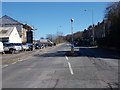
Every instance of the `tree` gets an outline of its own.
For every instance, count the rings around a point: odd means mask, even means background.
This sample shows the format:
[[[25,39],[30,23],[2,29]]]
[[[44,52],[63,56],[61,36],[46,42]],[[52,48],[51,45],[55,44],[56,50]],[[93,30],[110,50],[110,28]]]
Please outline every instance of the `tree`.
[[[106,9],[105,18],[111,22],[111,24],[108,37],[107,36],[105,41],[110,41],[106,43],[108,44],[106,45],[110,46],[120,48],[119,46],[120,44],[120,39],[119,41],[120,35],[119,36],[120,31],[120,0],[119,2],[111,3],[111,5],[109,5]]]

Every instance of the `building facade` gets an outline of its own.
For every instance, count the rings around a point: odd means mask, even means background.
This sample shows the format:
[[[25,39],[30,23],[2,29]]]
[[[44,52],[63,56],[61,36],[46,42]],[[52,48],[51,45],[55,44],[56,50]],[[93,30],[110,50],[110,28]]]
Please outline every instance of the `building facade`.
[[[17,27],[0,27],[0,41],[4,42],[15,43],[22,43],[21,40],[21,39],[16,28]]]
[[[0,26],[3,27],[16,27],[16,28],[21,39],[21,42],[24,43],[33,43],[33,35],[32,32],[33,34],[32,30],[36,30],[34,28],[27,24],[23,24],[19,22],[16,20],[15,20],[12,18],[6,15],[1,18],[0,19]]]

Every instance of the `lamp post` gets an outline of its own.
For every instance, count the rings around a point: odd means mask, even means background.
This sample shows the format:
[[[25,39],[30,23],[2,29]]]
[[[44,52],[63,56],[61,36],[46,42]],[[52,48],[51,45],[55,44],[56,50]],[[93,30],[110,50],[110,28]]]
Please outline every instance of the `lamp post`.
[[[91,13],[92,11],[92,17],[91,15],[92,19],[92,40],[93,44],[92,42],[93,46],[95,44],[94,35],[94,12],[92,8]],[[83,10],[86,11],[88,10]]]
[[[72,45],[74,40],[73,39],[73,23],[74,19],[71,19],[71,28],[72,40]]]
[[[69,20],[71,21],[71,27],[72,39],[72,45],[73,43],[74,42],[73,35],[73,23],[74,19]],[[74,45],[71,46],[71,53],[74,53]]]
[[[93,29],[92,27],[93,37],[93,46],[95,44],[94,37],[94,13],[92,8],[92,25]]]

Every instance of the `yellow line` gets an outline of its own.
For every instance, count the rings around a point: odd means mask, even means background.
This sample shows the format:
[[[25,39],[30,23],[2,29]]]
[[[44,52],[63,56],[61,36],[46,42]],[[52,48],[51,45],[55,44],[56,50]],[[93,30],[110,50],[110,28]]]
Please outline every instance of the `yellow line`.
[[[30,57],[22,58],[15,59],[9,60],[5,60],[1,62],[0,61],[0,65],[4,65],[16,62],[21,61],[27,60],[35,57],[31,56],[28,56]]]

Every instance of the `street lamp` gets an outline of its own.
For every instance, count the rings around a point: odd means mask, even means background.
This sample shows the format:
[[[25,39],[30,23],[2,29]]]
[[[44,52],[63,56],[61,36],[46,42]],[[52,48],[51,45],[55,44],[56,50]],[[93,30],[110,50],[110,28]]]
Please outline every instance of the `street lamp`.
[[[71,28],[72,40],[72,45],[73,43],[73,23],[74,19],[71,19]]]
[[[94,35],[94,13],[93,9],[91,10],[92,14],[92,36],[93,46],[95,44]],[[88,10],[83,10],[86,11]]]
[[[70,19],[71,23],[71,27],[72,39],[72,44],[73,44],[74,41],[73,36],[73,23],[74,19]],[[71,48],[71,53],[74,53],[74,46],[72,45]]]
[[[92,29],[93,33],[93,46],[95,44],[94,37],[94,13],[92,8],[92,25],[93,29],[92,27],[93,31]]]

